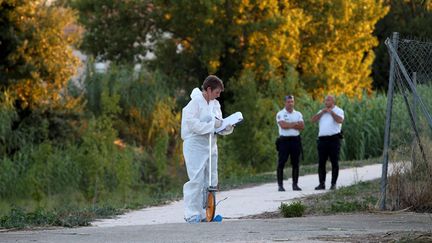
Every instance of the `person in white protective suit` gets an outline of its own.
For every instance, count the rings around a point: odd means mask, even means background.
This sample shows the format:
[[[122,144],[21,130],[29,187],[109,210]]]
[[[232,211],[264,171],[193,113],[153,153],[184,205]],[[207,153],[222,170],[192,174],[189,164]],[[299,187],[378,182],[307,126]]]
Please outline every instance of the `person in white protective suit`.
[[[181,135],[183,142],[183,152],[189,181],[184,184],[183,190],[185,214],[185,220],[190,223],[195,223],[205,221],[205,213],[203,196],[206,192],[208,186],[209,149],[209,136],[211,136],[211,171],[211,186],[217,187],[218,181],[217,165],[218,161],[217,139],[214,130],[221,126],[222,113],[220,103],[216,100],[224,89],[223,83],[217,76],[211,75],[205,79],[202,86],[202,90],[195,88],[190,95],[191,101],[182,109]],[[233,126],[229,126],[217,134],[226,135],[233,133]]]

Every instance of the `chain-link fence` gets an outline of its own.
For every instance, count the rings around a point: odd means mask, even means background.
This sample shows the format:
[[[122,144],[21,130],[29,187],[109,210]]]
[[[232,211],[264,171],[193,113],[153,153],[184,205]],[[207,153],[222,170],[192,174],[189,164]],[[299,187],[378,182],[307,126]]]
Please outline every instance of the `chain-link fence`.
[[[428,42],[415,40],[404,39],[400,39],[395,47],[395,51],[397,47],[397,53],[408,75],[410,75],[413,80],[411,81],[415,81],[419,84],[427,83],[432,81],[432,42]]]
[[[417,211],[432,211],[432,120],[431,116],[432,106],[432,42],[399,38],[398,33],[394,33],[391,39],[387,39],[386,44],[390,55],[390,70],[385,133],[384,138],[383,171],[381,185],[381,210],[389,206],[393,209],[411,208]],[[387,177],[389,161],[393,168]]]

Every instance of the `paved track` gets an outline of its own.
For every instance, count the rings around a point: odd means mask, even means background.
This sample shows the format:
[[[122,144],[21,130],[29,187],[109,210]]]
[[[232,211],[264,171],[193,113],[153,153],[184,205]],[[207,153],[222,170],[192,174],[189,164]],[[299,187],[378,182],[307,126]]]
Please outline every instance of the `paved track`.
[[[284,181],[284,185],[287,190],[286,192],[278,192],[276,182],[248,188],[218,192],[216,196],[217,200],[226,199],[218,204],[216,212],[229,220],[236,219],[240,217],[259,214],[265,212],[271,212],[276,211],[282,202],[288,202],[307,195],[322,193],[328,191],[317,191],[313,189],[318,185],[318,175],[307,175],[299,177],[299,185],[304,191],[292,191],[291,188],[292,183],[291,179]],[[92,223],[96,227],[105,227],[134,225],[144,225],[174,223],[179,223],[184,222],[183,211],[183,201],[180,200],[167,205],[142,209],[121,215],[116,218],[97,221]],[[373,180],[381,177],[382,165],[376,164],[357,168],[353,168],[340,170],[338,182],[338,187],[351,185],[363,181]],[[327,181],[330,181],[331,176],[329,171],[327,175]]]

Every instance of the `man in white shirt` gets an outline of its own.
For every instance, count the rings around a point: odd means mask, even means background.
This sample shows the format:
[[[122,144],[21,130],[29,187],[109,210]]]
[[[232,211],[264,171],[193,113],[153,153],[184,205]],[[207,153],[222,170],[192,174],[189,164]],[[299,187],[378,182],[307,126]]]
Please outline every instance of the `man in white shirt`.
[[[285,191],[283,184],[283,170],[289,156],[291,156],[292,172],[292,181],[293,179],[292,189],[296,191],[301,191],[301,189],[298,185],[299,169],[299,159],[302,149],[300,134],[300,131],[304,129],[304,123],[302,114],[299,112],[294,110],[294,96],[289,95],[285,97],[285,108],[278,112],[276,116],[276,119],[279,130],[279,136],[276,142],[276,148],[278,152],[277,178],[278,186],[278,191]]]
[[[319,160],[318,164],[319,184],[314,190],[325,190],[326,168],[326,162],[329,157],[332,165],[332,176],[330,189],[332,190],[336,189],[336,184],[339,171],[339,167],[338,163],[340,150],[340,140],[342,136],[341,130],[344,119],[344,112],[342,109],[335,105],[335,97],[331,95],[327,95],[325,99],[325,107],[312,117],[312,122],[316,122],[319,121],[319,130],[317,147],[318,151]]]

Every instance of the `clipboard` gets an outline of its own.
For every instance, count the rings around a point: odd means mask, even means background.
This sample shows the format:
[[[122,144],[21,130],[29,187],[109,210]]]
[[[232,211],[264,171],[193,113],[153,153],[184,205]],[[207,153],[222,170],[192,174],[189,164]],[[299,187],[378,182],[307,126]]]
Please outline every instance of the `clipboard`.
[[[234,125],[242,121],[243,119],[242,113],[240,112],[236,112],[227,117],[222,120],[222,124],[219,128],[215,129],[215,133],[218,133],[224,130],[229,125]]]

